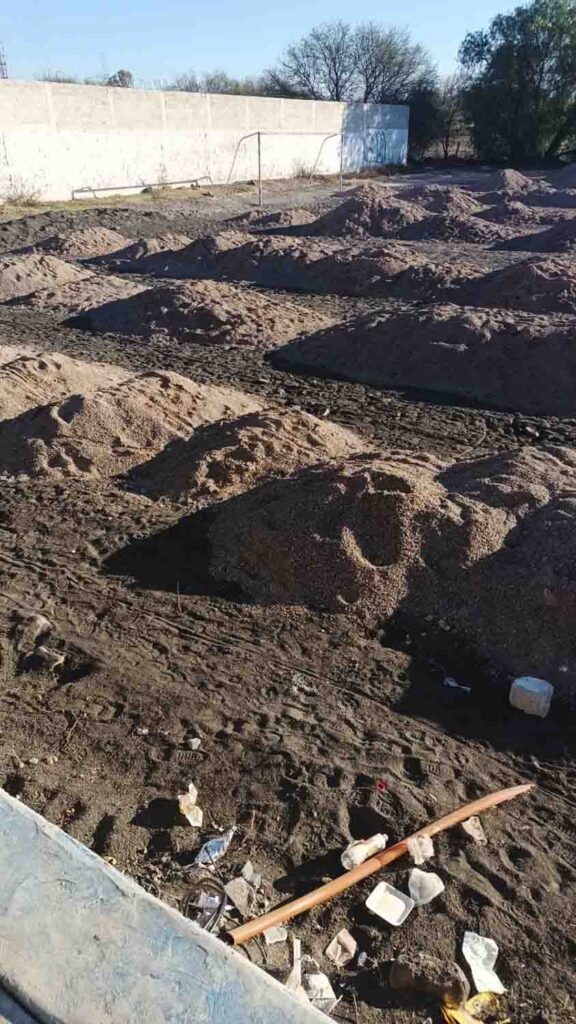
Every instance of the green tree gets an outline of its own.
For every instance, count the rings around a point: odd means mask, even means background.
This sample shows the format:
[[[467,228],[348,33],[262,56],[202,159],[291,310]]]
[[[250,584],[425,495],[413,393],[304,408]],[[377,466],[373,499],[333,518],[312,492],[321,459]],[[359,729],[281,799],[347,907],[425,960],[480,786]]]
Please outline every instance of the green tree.
[[[466,36],[460,50],[461,64],[473,76],[464,94],[464,104],[477,150],[481,158],[518,162],[534,158],[555,156],[576,131],[576,0],[533,0],[529,4],[494,18],[487,30],[470,33]]]

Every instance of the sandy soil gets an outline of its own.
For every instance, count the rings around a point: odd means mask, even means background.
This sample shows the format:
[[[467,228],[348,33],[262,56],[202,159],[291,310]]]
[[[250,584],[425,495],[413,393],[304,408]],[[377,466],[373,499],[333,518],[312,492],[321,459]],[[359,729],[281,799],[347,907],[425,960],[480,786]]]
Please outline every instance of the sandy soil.
[[[339,852],[350,839],[383,830],[394,840],[481,793],[523,781],[536,781],[533,794],[484,817],[488,845],[478,847],[461,830],[438,838],[433,866],[447,885],[444,893],[394,931],[365,910],[370,881],[289,926],[343,996],[333,1018],[360,1024],[406,1024],[439,1019],[438,1004],[394,993],[387,982],[390,963],[401,951],[420,950],[460,962],[464,930],[491,936],[500,947],[497,969],[508,990],[502,1012],[521,1024],[565,1024],[575,1013],[570,971],[576,937],[569,908],[574,894],[573,709],[569,692],[574,609],[572,573],[575,419],[487,408],[485,392],[469,400],[347,381],[275,367],[260,348],[201,345],[172,337],[90,332],[62,324],[59,308],[0,304],[0,355],[14,345],[12,369],[0,366],[3,452],[10,452],[0,488],[0,783],[172,905],[181,907],[195,876],[187,866],[204,840],[235,823],[238,831],[218,871],[227,882],[250,860],[265,880],[248,913],[306,891],[339,872]],[[349,318],[427,315],[418,289],[376,294],[365,283],[386,240],[253,235],[222,245],[221,223],[251,211],[252,192],[28,216],[0,226],[1,247],[18,248],[54,234],[99,226],[139,240],[167,233],[218,240],[198,243],[200,276],[214,274],[207,257],[232,261],[233,249],[253,245],[250,296],[290,303],[342,324]],[[529,253],[496,251],[490,242],[431,238],[393,246],[401,275],[464,263],[478,276],[505,271],[533,258]],[[351,602],[326,609],[295,590],[291,569],[321,545],[324,593],[340,592],[342,566],[390,580],[390,601],[366,612]],[[531,671],[554,657],[560,698],[544,721],[520,715],[506,703],[511,671]],[[332,187],[271,189],[267,213],[306,208],[318,219],[343,201]],[[329,940],[342,926],[350,929],[370,958],[363,968],[338,970],[323,955]],[[321,288],[298,279],[298,260],[289,256],[291,282],[282,278],[285,256],[312,242],[325,260]],[[249,945],[250,957],[284,980],[289,967],[288,946]],[[206,825],[194,830],[178,813],[176,798],[192,779],[197,785]],[[479,173],[449,180],[476,196],[510,187],[510,180]],[[206,385],[219,390],[204,406],[202,425],[186,418],[182,395],[206,396]],[[274,602],[262,599],[261,580],[273,557],[285,566],[274,582]],[[151,272],[152,253],[125,282],[163,288]],[[531,314],[552,330],[559,317],[510,309],[510,333]],[[70,446],[94,461],[90,472],[66,472]],[[268,288],[291,287],[292,295],[267,291],[259,269],[262,252],[274,253]],[[402,860],[386,878],[406,891],[409,864]],[[429,605],[420,608],[401,595],[412,579]],[[347,247],[359,267],[352,289],[345,287],[351,263],[337,259]],[[318,561],[297,576],[308,588],[319,585]],[[399,179],[393,189],[446,184],[430,175],[419,182]],[[84,273],[79,264],[37,254],[28,256]],[[271,532],[280,509],[283,513],[276,545]],[[279,492],[283,500],[274,511],[266,497]],[[442,685],[453,676],[471,692]],[[178,261],[162,252],[157,270]],[[332,503],[317,508],[324,488]],[[47,459],[33,461],[42,441]],[[246,563],[250,537],[254,574]],[[507,640],[516,660],[506,663]]]

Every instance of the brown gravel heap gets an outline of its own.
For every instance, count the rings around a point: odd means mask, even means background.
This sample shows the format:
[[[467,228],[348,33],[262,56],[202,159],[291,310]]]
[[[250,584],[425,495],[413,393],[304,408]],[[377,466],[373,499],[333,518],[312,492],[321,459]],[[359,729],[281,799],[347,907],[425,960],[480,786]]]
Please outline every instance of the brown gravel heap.
[[[375,386],[411,387],[474,400],[484,405],[539,415],[574,416],[576,407],[576,347],[573,343],[576,330],[576,316],[543,316],[506,310],[464,308],[447,303],[392,315],[373,314],[351,319],[318,334],[301,339],[274,353],[272,361],[275,366],[294,372],[300,368],[315,375],[349,379]]]
[[[482,189],[486,191],[506,189],[515,192],[525,192],[539,187],[538,183],[514,169],[507,168],[492,173],[486,177],[482,179]]]
[[[320,329],[332,322],[329,318],[288,298],[263,295],[250,289],[213,281],[196,281],[144,290],[130,297],[109,302],[85,312],[78,320],[79,325],[92,329],[148,337],[159,334],[179,341],[213,345],[230,345],[257,348],[271,348],[303,333]]]
[[[478,242],[488,242],[502,237],[506,233],[499,225],[486,223],[473,215],[465,214],[440,213],[430,215],[421,220],[406,227],[398,234],[401,239],[414,241],[419,240],[436,240]]]
[[[191,238],[181,233],[171,233],[167,232],[152,238],[142,238],[121,247],[117,247],[112,251],[96,260],[97,263],[112,267],[128,269],[126,265],[130,265],[136,261],[148,256],[166,252],[177,251],[191,244]]]
[[[408,225],[423,219],[427,214],[419,205],[395,198],[386,187],[373,184],[367,184],[354,189],[349,198],[336,208],[327,212],[310,225],[309,234],[330,236],[358,236],[393,237]]]
[[[576,248],[576,217],[571,217],[548,229],[534,234],[519,236],[502,243],[501,248],[513,250],[544,252],[570,252]]]
[[[224,228],[232,230],[261,230],[308,225],[317,220],[317,213],[305,208],[290,208],[282,210],[265,213],[259,210],[252,210],[237,217],[232,218],[224,223]]]
[[[366,444],[356,435],[330,422],[316,418],[299,410],[264,410],[235,419],[211,423],[194,431],[189,439],[175,441],[150,462],[134,469],[129,480],[150,497],[164,498],[183,503],[202,502],[215,498],[222,500],[265,480],[284,477],[305,466],[341,458],[366,450]]]
[[[9,300],[9,305],[18,306],[51,313],[61,318],[72,316],[100,304],[127,297],[144,290],[145,285],[118,276],[99,274],[91,274],[89,276],[54,289],[49,287],[36,292]]]
[[[195,240],[190,244],[175,251],[167,250],[149,254],[134,261],[130,269],[136,273],[142,273],[166,277],[185,278],[207,275],[217,271],[218,264],[223,254],[230,250],[254,241],[253,236],[246,232],[232,231],[224,231],[216,235],[204,236]]]
[[[452,215],[463,215],[475,213],[482,208],[477,198],[470,193],[456,186],[427,185],[408,190],[410,199],[434,213],[446,213]]]
[[[90,272],[70,264],[54,256],[33,253],[32,254],[0,256],[0,301],[5,301],[14,297],[34,292],[44,288],[57,288],[69,283],[81,280],[89,276]]]
[[[395,451],[378,458],[357,457],[335,465],[304,470],[286,479],[264,484],[218,507],[211,531],[213,576],[237,584],[257,602],[302,605],[333,611],[356,608],[380,619],[399,612],[411,619],[447,620],[454,634],[464,636],[480,654],[504,670],[562,680],[566,661],[576,663],[571,654],[576,610],[576,454],[568,449],[537,450],[524,449],[450,466],[431,458]]]
[[[49,254],[69,259],[79,259],[99,256],[113,252],[125,246],[129,241],[123,234],[101,226],[95,225],[66,232],[58,233],[20,250],[23,254],[35,252]]]
[[[506,199],[506,200],[485,210],[481,211],[478,215],[480,219],[495,223],[513,225],[538,225],[542,223],[552,223],[558,220],[564,219],[565,215],[560,212],[553,212],[546,210],[542,210],[535,206],[529,206],[522,202],[517,200]]]
[[[97,389],[126,379],[130,374],[121,368],[102,363],[83,362],[59,353],[52,352],[40,355],[18,356],[0,366],[0,419],[7,419],[39,405],[59,399],[76,390],[91,393]]]
[[[204,423],[258,409],[260,403],[249,395],[223,388],[203,385],[174,373],[148,372],[91,393],[70,394],[62,401],[32,409],[13,419],[0,423],[0,469],[11,474],[24,473],[33,476],[78,476],[107,477],[124,472],[133,466],[149,459],[176,437],[188,436],[189,432]]]
[[[576,265],[570,256],[558,256],[525,261],[491,272],[464,287],[458,297],[462,304],[488,306],[524,310],[536,313],[557,312],[576,313]]]

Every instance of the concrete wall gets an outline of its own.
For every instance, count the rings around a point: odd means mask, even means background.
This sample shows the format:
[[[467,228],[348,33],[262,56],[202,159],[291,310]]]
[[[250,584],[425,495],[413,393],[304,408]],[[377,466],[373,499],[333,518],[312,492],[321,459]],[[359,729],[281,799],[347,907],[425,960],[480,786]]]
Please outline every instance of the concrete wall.
[[[386,163],[404,163],[407,157],[408,107],[139,90],[7,80],[0,82],[0,197],[20,189],[36,191],[43,199],[68,199],[76,188],[135,185],[210,176],[215,183],[226,181],[239,140],[248,132],[280,132],[262,137],[262,173],[265,178],[288,177],[315,164],[323,137],[344,131],[344,168],[349,171]],[[252,137],[239,144],[232,180],[244,180],[257,177],[257,139]],[[336,173],[339,167],[340,138],[327,139],[318,162],[318,173]]]

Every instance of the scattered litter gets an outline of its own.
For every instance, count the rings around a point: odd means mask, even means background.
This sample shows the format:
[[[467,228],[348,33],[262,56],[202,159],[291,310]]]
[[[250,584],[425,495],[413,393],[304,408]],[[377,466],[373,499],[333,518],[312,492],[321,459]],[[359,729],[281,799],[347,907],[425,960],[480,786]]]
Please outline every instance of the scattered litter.
[[[264,931],[263,935],[266,945],[272,945],[278,943],[287,941],[288,937],[288,930],[282,926],[274,926]]]
[[[308,995],[302,985],[302,965],[301,940],[293,938],[293,967],[287,980],[285,986],[294,996],[303,1002],[309,1003]]]
[[[410,837],[407,841],[408,852],[414,863],[418,866],[422,864],[427,860],[434,856],[434,847],[431,837],[425,834]]]
[[[410,895],[418,907],[429,903],[441,893],[445,890],[445,886],[441,878],[435,873],[422,871],[418,868],[413,868],[410,873],[409,878],[409,887]]]
[[[200,749],[201,744],[201,740],[198,736],[187,740],[186,745],[189,750],[196,751]]]
[[[481,992],[466,1001],[458,1006],[446,1003],[441,1007],[444,1020],[449,1024],[475,1024],[479,1021],[490,1021],[496,1024],[510,1024],[510,1019],[502,1007],[498,996],[490,992]]]
[[[148,736],[150,731],[148,727],[137,727],[135,731],[137,736]]]
[[[305,990],[313,1006],[325,1013],[330,1013],[335,1007],[339,1001],[333,989],[329,979],[323,972],[305,975]]]
[[[543,718],[548,715],[554,691],[554,686],[545,680],[534,677],[527,676],[516,678],[512,684],[509,696],[509,701],[512,706],[528,714]]]
[[[224,855],[228,848],[235,832],[235,825],[221,836],[208,841],[203,845],[195,859],[194,864],[199,865],[206,865],[210,866]]]
[[[342,929],[332,940],[325,950],[325,955],[335,964],[340,967],[344,967],[348,963],[354,959],[358,948],[358,944],[351,934],[346,929]]]
[[[49,754],[44,757],[44,762],[48,765],[53,765],[57,764],[59,759],[57,755]]]
[[[215,878],[203,874],[193,885],[192,889],[183,900],[182,907],[182,914],[194,921],[198,926],[208,931],[215,931],[226,907],[226,893],[221,883]]]
[[[194,784],[190,782],[188,788],[188,792],[184,794],[179,795],[178,800],[180,811],[193,827],[201,827],[203,822],[203,813],[201,809],[197,804],[198,793]]]
[[[251,861],[247,861],[242,870],[241,873],[242,878],[251,885],[253,889],[257,890],[260,888],[262,881],[262,874],[255,872]]]
[[[396,927],[402,924],[407,918],[415,906],[414,900],[385,882],[380,882],[365,901],[367,908],[390,924]]]
[[[463,822],[461,826],[465,833],[479,845],[487,845],[488,841],[482,825],[479,818],[476,816],[472,816],[472,817]]]
[[[505,988],[493,969],[498,956],[498,947],[495,941],[472,932],[467,931],[464,935],[462,947],[462,953],[470,967],[475,986],[479,992],[489,992],[500,994],[505,993]]]
[[[350,870],[359,865],[386,847],[389,837],[384,834],[376,834],[370,838],[351,842],[343,852],[341,856],[341,863],[346,870]]]
[[[460,684],[452,677],[446,677],[443,681],[443,685],[447,687],[461,691],[465,693],[470,694],[471,692],[471,688]]]
[[[233,879],[225,885],[225,892],[230,899],[243,916],[247,916],[250,912],[253,895],[253,889],[245,879],[239,876]]]

